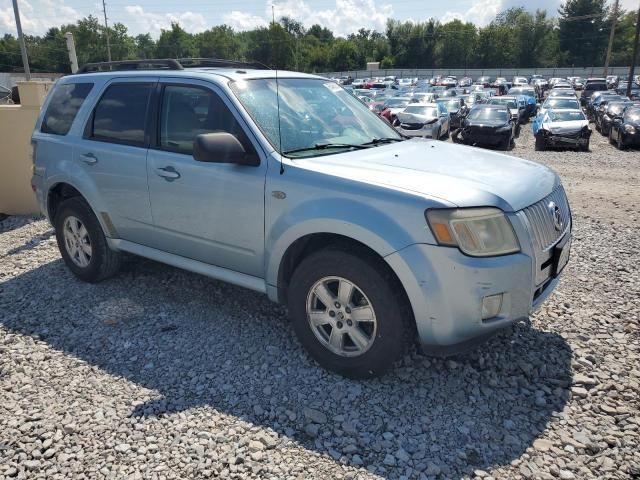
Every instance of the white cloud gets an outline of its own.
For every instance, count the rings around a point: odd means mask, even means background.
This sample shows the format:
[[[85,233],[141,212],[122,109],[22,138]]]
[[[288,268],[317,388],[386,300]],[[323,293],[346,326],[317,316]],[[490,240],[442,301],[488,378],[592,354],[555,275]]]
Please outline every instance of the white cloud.
[[[55,2],[54,0],[36,0],[32,3],[27,0],[19,0],[21,22],[23,30],[26,35],[40,35],[46,32],[50,27],[59,27],[61,23],[73,23],[84,17],[75,9],[67,5],[62,1]],[[4,32],[16,35],[16,27],[13,7],[10,5],[4,9],[0,8],[0,32]]]
[[[198,13],[194,13],[190,11],[161,13],[147,12],[139,5],[132,5],[124,7],[129,19],[125,23],[130,34],[136,35],[140,33],[149,33],[157,39],[162,29],[170,29],[172,23],[177,23],[188,32],[193,33],[198,33],[207,29],[207,22],[204,16]]]
[[[500,13],[512,7],[524,7],[531,12],[537,9],[546,10],[548,17],[557,16],[558,8],[561,6],[562,0],[536,0],[536,2],[525,2],[522,0],[474,0],[472,6],[463,12],[458,12],[448,11],[439,19],[444,23],[457,19],[468,22],[472,22],[480,26],[484,26],[490,23]],[[627,2],[629,3],[637,0],[623,0],[623,3]]]
[[[311,6],[303,0],[283,0],[274,2],[267,0],[265,4],[265,12],[263,17],[246,12],[236,10],[223,16],[223,21],[235,29],[244,30],[266,25],[272,20],[272,4],[275,4],[275,15],[277,19],[286,16],[301,22],[306,28],[315,24],[319,24],[332,30],[337,36],[345,36],[356,31],[361,28],[375,29],[381,32],[385,30],[387,19],[392,16],[393,10],[391,4],[376,5],[376,0],[336,0],[333,8],[318,9]]]
[[[250,30],[255,28],[267,26],[268,22],[262,17],[245,12],[235,10],[223,15],[223,23],[231,27],[235,30],[241,31]]]

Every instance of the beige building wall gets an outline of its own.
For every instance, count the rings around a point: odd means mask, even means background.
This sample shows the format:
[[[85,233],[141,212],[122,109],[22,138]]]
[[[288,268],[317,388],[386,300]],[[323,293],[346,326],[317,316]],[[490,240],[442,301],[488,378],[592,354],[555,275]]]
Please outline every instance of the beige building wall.
[[[29,82],[18,82],[21,105],[0,105],[0,213],[14,215],[40,213],[30,182],[32,174],[32,151],[30,141],[34,126],[47,93],[51,86],[52,82],[44,82],[33,81]]]

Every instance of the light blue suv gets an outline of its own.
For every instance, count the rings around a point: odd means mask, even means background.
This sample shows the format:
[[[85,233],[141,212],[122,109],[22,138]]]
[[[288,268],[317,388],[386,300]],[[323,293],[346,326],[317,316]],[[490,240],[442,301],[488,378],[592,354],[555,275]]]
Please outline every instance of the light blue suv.
[[[244,68],[241,64],[206,62],[188,68],[176,61],[144,61],[88,65],[81,73],[60,79],[46,100],[33,134],[34,186],[41,209],[54,225],[62,257],[76,277],[94,283],[115,273],[125,251],[268,294],[271,300],[287,305],[293,327],[301,343],[322,366],[353,378],[380,374],[402,355],[409,343],[418,339],[426,352],[444,354],[458,352],[532,312],[552,291],[569,256],[572,226],[569,205],[558,176],[543,165],[493,152],[424,139],[407,140],[338,85],[324,78],[298,73]]]

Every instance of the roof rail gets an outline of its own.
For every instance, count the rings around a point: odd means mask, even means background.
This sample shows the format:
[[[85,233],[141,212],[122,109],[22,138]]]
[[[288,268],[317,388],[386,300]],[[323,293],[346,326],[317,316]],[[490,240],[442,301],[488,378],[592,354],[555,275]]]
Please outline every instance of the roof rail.
[[[82,66],[76,73],[78,74],[107,71],[134,70],[156,70],[160,69],[171,70],[183,70],[183,66],[177,61],[173,59],[143,59],[139,60],[131,60],[104,62],[89,63]]]
[[[241,61],[212,58],[184,58],[180,59],[146,59],[103,62],[89,63],[82,66],[76,74],[110,71],[141,70],[182,70],[185,68],[228,68],[251,69],[271,69],[267,66],[257,61]]]
[[[232,68],[265,69],[269,69],[271,68],[260,62],[254,61],[242,61],[212,58],[183,58],[176,60],[185,68]]]

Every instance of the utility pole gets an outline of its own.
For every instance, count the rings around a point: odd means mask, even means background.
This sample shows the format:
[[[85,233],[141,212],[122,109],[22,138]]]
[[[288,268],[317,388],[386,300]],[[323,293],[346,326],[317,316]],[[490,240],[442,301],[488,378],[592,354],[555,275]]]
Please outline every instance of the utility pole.
[[[76,73],[78,70],[78,64],[76,52],[75,47],[75,43],[73,38],[73,34],[69,32],[65,33],[66,40],[66,44],[68,52],[70,63],[72,73]]]
[[[640,35],[640,6],[638,12],[634,42],[633,51],[629,73],[628,83],[627,87],[626,96],[630,97],[631,93],[631,89],[634,81],[634,76],[635,64],[637,60],[638,42]]]
[[[108,60],[110,63],[112,59],[111,55],[110,42],[109,33],[109,29],[107,20],[106,5],[105,0],[102,0],[104,17],[105,29],[106,38],[107,46]]]
[[[619,0],[615,0],[610,34],[608,47],[606,57],[604,68],[604,76],[606,77],[608,74],[608,70],[610,62],[615,32],[617,22],[618,8],[619,4]]]
[[[25,75],[27,81],[31,80],[31,74],[29,66],[28,57],[24,37],[22,29],[19,10],[17,0],[13,0],[13,6],[16,24],[21,53]]]

